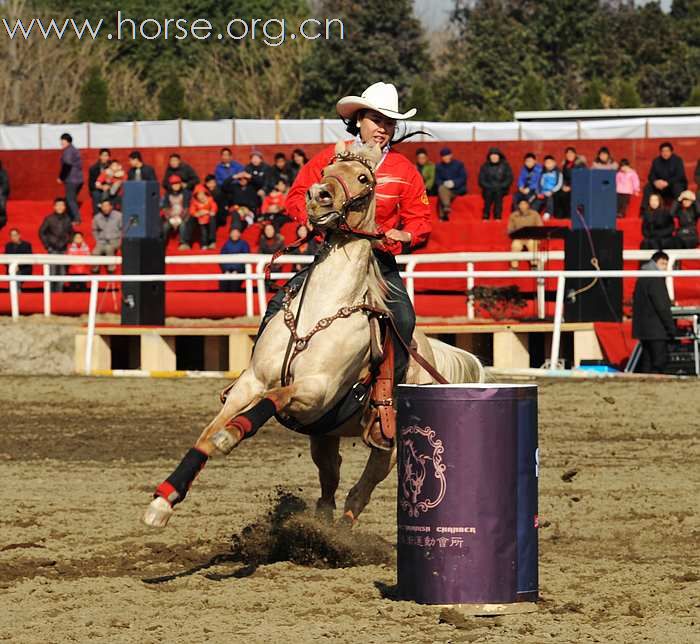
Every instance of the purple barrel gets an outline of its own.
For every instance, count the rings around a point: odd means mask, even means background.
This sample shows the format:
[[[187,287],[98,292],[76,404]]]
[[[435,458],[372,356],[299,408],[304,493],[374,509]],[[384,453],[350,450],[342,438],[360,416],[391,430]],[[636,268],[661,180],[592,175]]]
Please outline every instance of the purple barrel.
[[[402,598],[426,604],[504,604],[522,601],[536,601],[538,592],[537,491],[538,461],[537,434],[537,385],[461,384],[424,386],[400,385],[397,390],[398,420],[398,531],[398,589]]]

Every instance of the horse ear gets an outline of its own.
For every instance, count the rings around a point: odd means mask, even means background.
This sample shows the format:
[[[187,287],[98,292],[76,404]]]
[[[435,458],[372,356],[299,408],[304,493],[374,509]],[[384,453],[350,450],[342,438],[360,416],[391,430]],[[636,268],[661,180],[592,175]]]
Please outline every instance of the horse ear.
[[[366,146],[366,151],[365,155],[366,159],[370,161],[374,167],[378,164],[382,156],[382,151],[379,145],[373,143]]]
[[[339,156],[346,152],[346,146],[345,141],[341,140],[340,140],[336,143],[335,148],[335,154]]]

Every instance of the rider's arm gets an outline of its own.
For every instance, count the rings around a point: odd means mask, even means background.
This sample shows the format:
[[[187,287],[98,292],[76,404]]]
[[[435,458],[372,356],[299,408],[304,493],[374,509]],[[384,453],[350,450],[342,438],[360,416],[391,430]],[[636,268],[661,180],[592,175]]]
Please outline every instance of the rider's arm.
[[[296,222],[303,224],[307,223],[306,194],[311,185],[320,181],[322,169],[327,166],[334,153],[334,146],[330,146],[317,154],[307,163],[300,170],[295,180],[286,197],[285,206],[288,215],[293,218]]]
[[[399,203],[399,212],[401,229],[411,235],[410,246],[413,247],[426,241],[432,229],[430,221],[431,217],[431,212],[429,203],[422,178],[414,166],[408,165],[407,174],[404,178],[407,182],[405,189],[401,192]]]

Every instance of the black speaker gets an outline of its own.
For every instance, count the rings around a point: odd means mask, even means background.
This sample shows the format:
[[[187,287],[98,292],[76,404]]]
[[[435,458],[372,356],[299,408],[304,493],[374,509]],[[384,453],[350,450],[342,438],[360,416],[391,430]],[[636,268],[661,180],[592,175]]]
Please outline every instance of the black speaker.
[[[607,229],[614,230],[616,226],[617,196],[616,191],[616,174],[615,170],[576,168],[572,170],[571,189],[571,212],[572,226],[574,230],[587,228],[592,229]]]
[[[161,223],[159,203],[159,184],[155,181],[126,181],[123,185],[123,193],[122,204],[124,239],[147,238],[152,239],[161,237]]]
[[[600,278],[593,284],[593,278],[575,279],[566,278],[565,316],[566,322],[622,321],[622,278]],[[568,232],[565,242],[565,267],[566,271],[587,270],[596,270],[591,263],[592,257],[597,257],[600,270],[623,270],[623,236],[622,231],[597,229],[589,230],[572,230]]]
[[[124,282],[122,286],[122,325],[149,325],[162,326],[165,321],[165,282]],[[160,238],[128,239],[122,241],[122,274],[127,275],[164,274],[165,270],[165,253],[164,246]]]

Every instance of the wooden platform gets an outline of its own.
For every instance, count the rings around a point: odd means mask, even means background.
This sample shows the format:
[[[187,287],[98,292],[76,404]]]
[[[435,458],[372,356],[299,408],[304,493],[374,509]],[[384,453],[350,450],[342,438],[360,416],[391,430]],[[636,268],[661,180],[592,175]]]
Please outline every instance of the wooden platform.
[[[258,327],[253,325],[230,326],[150,327],[134,327],[115,325],[97,325],[92,354],[92,373],[104,373],[113,370],[135,370],[158,373],[204,371],[239,373],[248,366],[254,339]],[[418,328],[428,335],[476,354],[487,365],[507,369],[524,369],[539,366],[550,353],[553,324],[544,322],[517,324],[497,324],[435,323],[419,324]],[[572,366],[578,366],[583,359],[602,359],[602,353],[592,323],[563,323],[562,328],[561,354]],[[77,334],[75,340],[75,372],[84,373],[87,329],[83,328]]]

